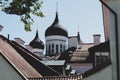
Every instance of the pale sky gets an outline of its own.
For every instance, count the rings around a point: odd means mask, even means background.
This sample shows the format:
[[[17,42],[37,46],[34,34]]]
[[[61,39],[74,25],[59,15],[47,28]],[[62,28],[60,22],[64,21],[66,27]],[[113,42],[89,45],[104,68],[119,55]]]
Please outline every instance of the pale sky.
[[[53,22],[55,18],[55,16],[57,1],[58,1],[58,13],[60,24],[66,28],[68,32],[69,36],[76,36],[78,31],[80,32],[80,36],[83,42],[88,43],[92,43],[93,41],[93,34],[101,34],[101,40],[103,43],[104,39],[104,35],[102,13],[102,9],[101,4],[99,1],[99,0],[42,0],[43,2],[42,8],[41,9],[45,15],[45,17],[43,18],[33,16],[35,21],[33,25],[32,26],[32,32],[26,32],[24,29],[24,24],[21,22],[19,17],[15,15],[8,15],[3,12],[0,12],[0,25],[4,26],[3,32],[2,30],[3,35],[7,37],[7,34],[10,34],[10,39],[13,40],[14,38],[18,38],[18,37],[22,39],[27,43],[25,44],[29,44],[29,43],[35,36],[36,31],[37,29],[39,30],[39,34],[40,38],[44,43],[45,41],[45,34],[44,36],[45,31]],[[78,28],[78,24],[79,26],[79,31]]]

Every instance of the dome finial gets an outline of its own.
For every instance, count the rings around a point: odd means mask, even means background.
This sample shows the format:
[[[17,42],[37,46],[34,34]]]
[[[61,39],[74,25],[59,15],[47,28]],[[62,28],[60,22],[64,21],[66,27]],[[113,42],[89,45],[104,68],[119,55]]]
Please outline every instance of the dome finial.
[[[38,30],[37,28],[36,33],[35,39],[39,38]]]
[[[78,23],[78,32],[77,32],[78,44],[79,44],[83,43],[80,37],[79,25]]]
[[[56,5],[56,14],[55,21],[56,23],[59,22],[58,15],[58,0],[57,0]]]
[[[78,25],[78,34],[79,32],[79,23]]]
[[[58,0],[57,0],[56,5],[56,12],[58,12]]]

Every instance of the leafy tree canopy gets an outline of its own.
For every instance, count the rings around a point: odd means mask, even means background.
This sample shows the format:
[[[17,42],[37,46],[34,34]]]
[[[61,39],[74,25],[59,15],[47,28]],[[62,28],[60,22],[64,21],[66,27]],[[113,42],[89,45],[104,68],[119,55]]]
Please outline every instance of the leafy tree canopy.
[[[31,27],[30,27],[33,23],[34,21],[31,16],[32,15],[39,16],[40,17],[44,17],[44,15],[41,10],[42,9],[40,9],[43,2],[39,0],[0,0],[0,6],[1,10],[5,12],[7,14],[14,14],[20,16],[21,21],[24,23],[24,27],[26,31],[31,31]]]

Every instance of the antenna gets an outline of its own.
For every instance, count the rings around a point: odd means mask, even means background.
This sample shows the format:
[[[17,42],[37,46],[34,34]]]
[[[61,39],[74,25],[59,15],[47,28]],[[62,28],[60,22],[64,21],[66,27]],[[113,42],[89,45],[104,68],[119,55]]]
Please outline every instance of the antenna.
[[[36,31],[40,30],[39,29],[38,22],[36,22],[37,28],[36,26]]]
[[[57,0],[56,5],[56,13],[58,10],[58,0]]]
[[[78,33],[79,31],[79,23],[78,25]]]

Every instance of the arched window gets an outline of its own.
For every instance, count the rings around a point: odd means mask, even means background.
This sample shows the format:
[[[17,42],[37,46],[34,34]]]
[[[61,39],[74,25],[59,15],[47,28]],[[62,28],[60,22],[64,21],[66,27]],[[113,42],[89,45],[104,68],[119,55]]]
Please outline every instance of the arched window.
[[[63,49],[65,52],[65,46],[64,44]]]
[[[46,44],[46,52],[48,55],[48,46]]]
[[[48,55],[50,55],[51,51],[51,46],[49,44],[49,48],[48,52],[49,50]]]
[[[58,43],[56,46],[56,54],[58,54]]]
[[[54,52],[54,44],[52,44],[52,55]]]
[[[62,52],[62,44],[60,44],[60,52]]]

